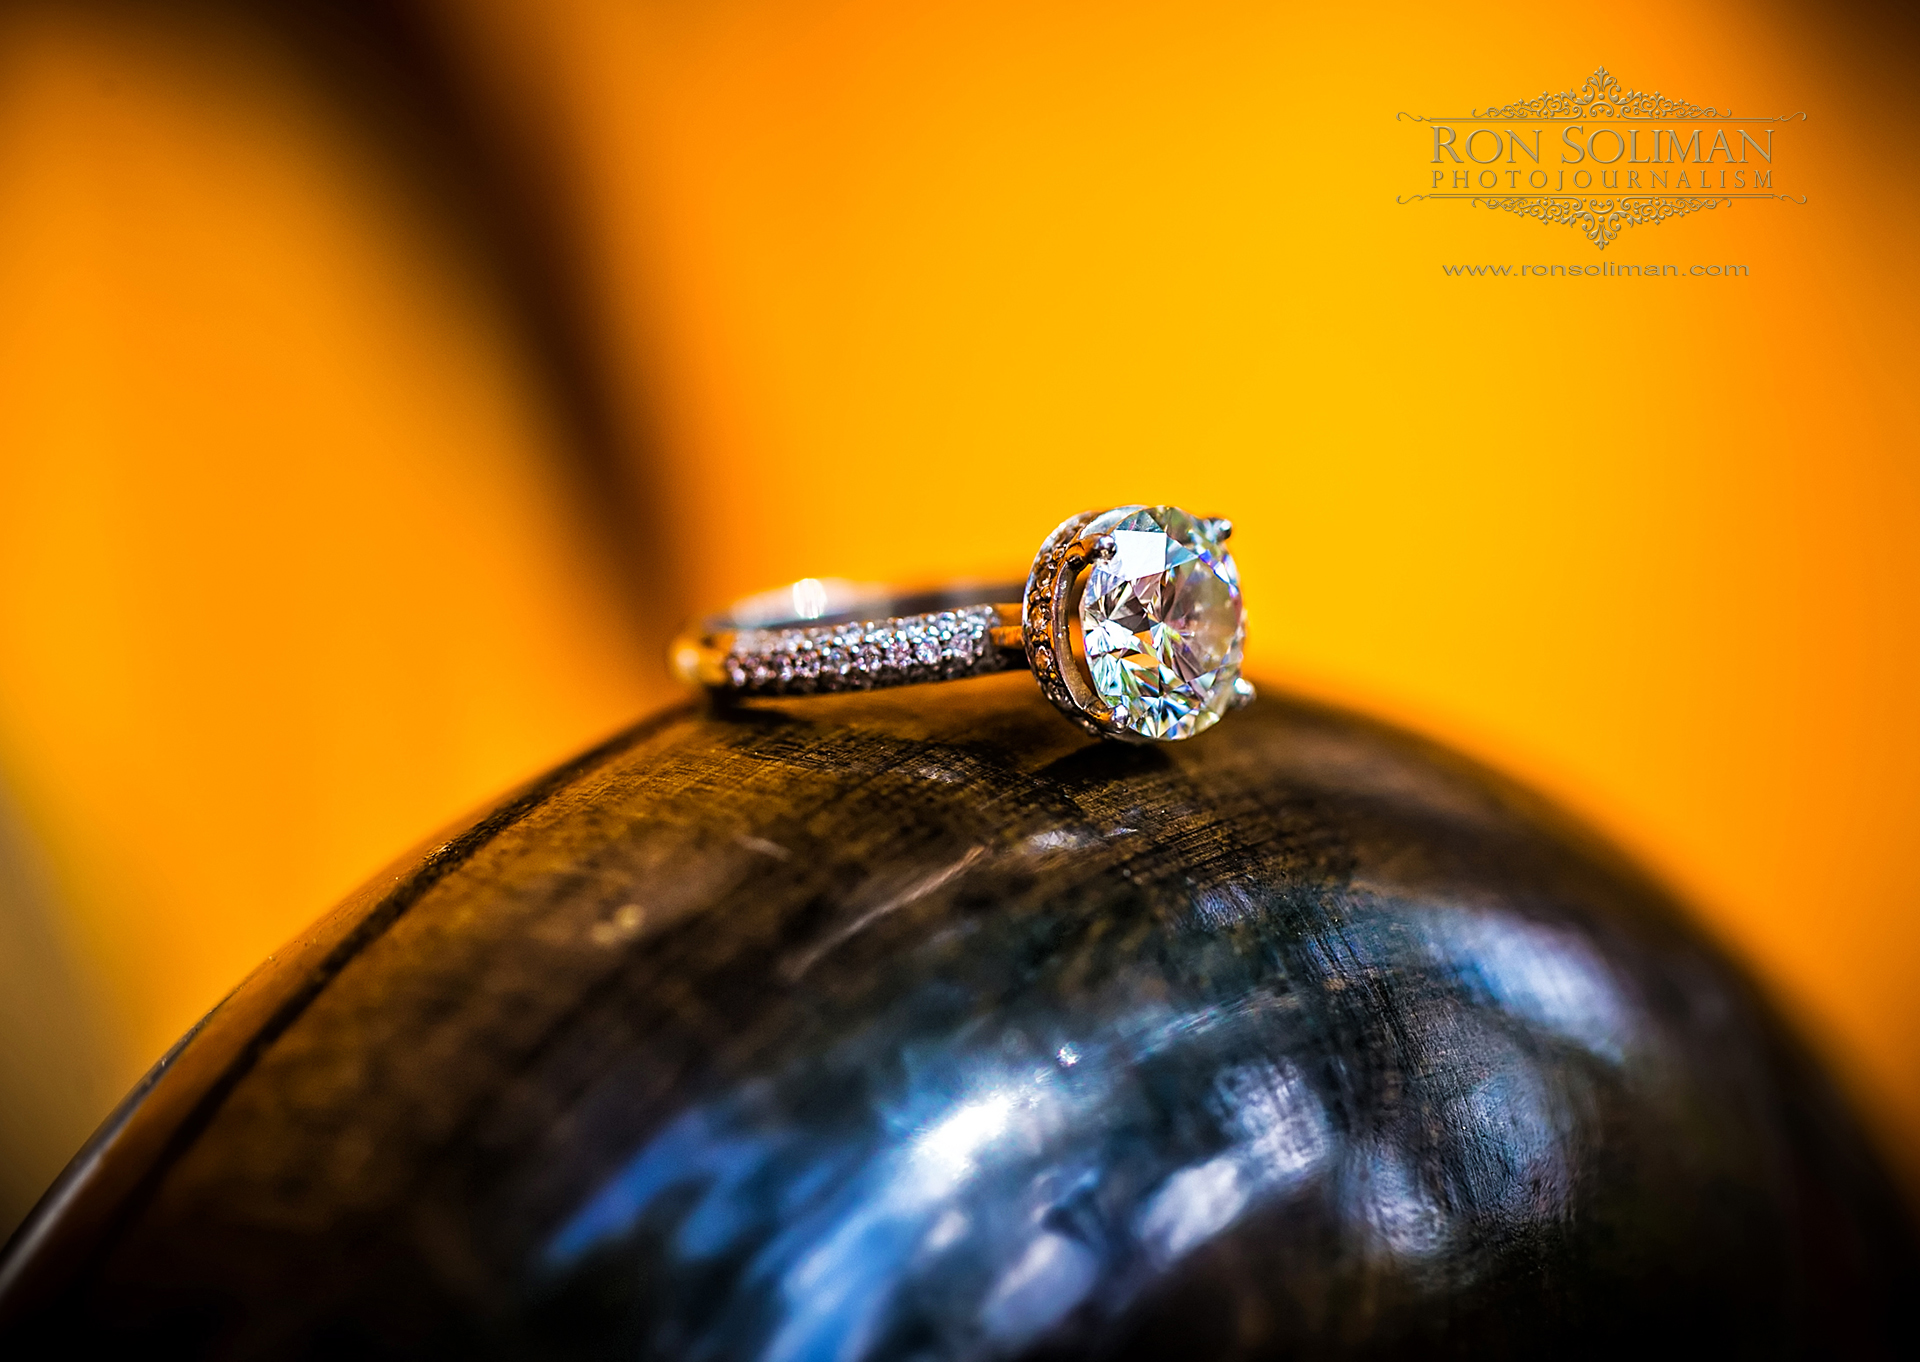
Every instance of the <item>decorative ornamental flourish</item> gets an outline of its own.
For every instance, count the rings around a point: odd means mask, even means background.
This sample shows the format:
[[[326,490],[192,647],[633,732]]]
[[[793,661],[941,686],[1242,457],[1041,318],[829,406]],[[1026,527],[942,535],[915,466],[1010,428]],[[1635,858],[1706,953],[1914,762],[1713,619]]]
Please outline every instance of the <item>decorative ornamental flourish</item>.
[[[1543,198],[1510,196],[1481,199],[1487,207],[1579,228],[1597,246],[1604,248],[1624,227],[1659,223],[1671,217],[1691,214],[1732,200],[1715,198],[1655,196],[1623,198]]]
[[[1702,121],[1732,117],[1731,110],[1723,116],[1714,108],[1667,97],[1658,92],[1625,91],[1613,75],[1600,66],[1581,88],[1555,93],[1544,93],[1537,97],[1477,113],[1480,118],[1508,120],[1566,120],[1595,117],[1660,119]]]
[[[1573,191],[1563,168],[1560,185],[1546,190],[1544,175],[1535,182],[1543,187],[1529,192],[1514,185],[1504,192],[1492,189],[1488,178],[1476,190],[1457,183],[1458,192],[1441,192],[1437,170],[1433,191],[1396,197],[1401,204],[1430,199],[1459,199],[1547,222],[1576,227],[1602,250],[1626,227],[1658,223],[1743,199],[1766,199],[1806,204],[1806,196],[1772,192],[1770,167],[1755,177],[1756,188],[1747,191],[1741,178],[1710,188],[1703,172],[1698,192],[1690,190],[1683,171],[1678,192],[1591,194]],[[1605,123],[1609,122],[1734,123],[1775,123],[1806,120],[1805,112],[1770,116],[1743,116],[1653,92],[1626,89],[1602,65],[1579,87],[1460,115],[1419,115],[1401,111],[1398,119],[1431,124],[1503,124],[1521,122]],[[1685,165],[1684,153],[1670,162],[1660,156],[1663,130],[1653,129],[1653,160],[1637,159],[1634,164]],[[1437,127],[1434,159],[1439,161],[1442,133],[1453,148],[1451,129]],[[1629,145],[1621,132],[1615,161]],[[1616,192],[1620,187],[1608,181],[1592,187]],[[1579,128],[1570,128],[1564,136],[1579,151],[1572,139]],[[1498,172],[1475,170],[1474,175],[1485,177]],[[1472,157],[1481,167],[1492,164],[1483,158]],[[1600,160],[1595,152],[1595,163],[1607,167],[1614,163]],[[1694,140],[1696,164],[1702,162]],[[1663,178],[1651,188],[1664,189]],[[1471,152],[1471,137],[1462,145]]]
[[[1805,111],[1778,115],[1738,115],[1652,92],[1625,90],[1605,67],[1598,67],[1581,88],[1543,94],[1532,99],[1457,115],[1422,115],[1400,111],[1396,119],[1420,122],[1570,121],[1594,117],[1630,120],[1663,120],[1694,122],[1770,122],[1805,121]]]

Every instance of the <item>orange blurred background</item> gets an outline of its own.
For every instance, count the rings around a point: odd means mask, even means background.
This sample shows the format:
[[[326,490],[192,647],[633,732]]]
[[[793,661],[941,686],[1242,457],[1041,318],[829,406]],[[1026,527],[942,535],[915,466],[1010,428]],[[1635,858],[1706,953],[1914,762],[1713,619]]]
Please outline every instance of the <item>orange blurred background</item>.
[[[477,804],[673,696],[659,660],[665,633],[692,610],[801,574],[916,579],[1017,572],[1060,516],[1089,505],[1164,500],[1229,515],[1254,617],[1253,673],[1418,726],[1541,786],[1649,862],[1769,982],[1854,1090],[1909,1178],[1920,1177],[1920,872],[1908,847],[1920,801],[1920,511],[1911,156],[1913,33],[1894,8],[1628,0],[1591,13],[1533,4],[1005,3],[1000,0],[601,0],[180,4],[103,0],[0,9],[0,1228],[14,1221],[134,1077],[258,960],[386,861]],[[1577,86],[1602,63],[1625,84],[1745,113],[1809,113],[1780,134],[1779,180],[1807,203],[1751,202],[1628,231],[1602,256],[1572,230],[1455,203],[1395,203],[1422,187],[1427,131],[1396,112],[1459,112]],[[1745,263],[1747,277],[1624,282],[1448,278],[1442,263],[1600,260]]]

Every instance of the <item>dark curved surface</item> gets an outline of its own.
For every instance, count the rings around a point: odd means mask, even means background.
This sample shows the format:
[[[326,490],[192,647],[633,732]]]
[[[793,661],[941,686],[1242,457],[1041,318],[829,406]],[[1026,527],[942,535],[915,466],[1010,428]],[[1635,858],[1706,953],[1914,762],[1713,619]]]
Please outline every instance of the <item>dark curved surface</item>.
[[[826,697],[659,718],[564,769],[351,902],[247,981],[131,1100],[23,1230],[0,1268],[0,1354],[23,1356],[107,1345],[191,1357],[915,1358],[1593,1355],[1684,1343],[1745,1355],[1914,1356],[1915,1260],[1910,1222],[1845,1110],[1749,985],[1634,871],[1504,783],[1424,743],[1339,713],[1267,699],[1193,742],[1148,750],[1089,743],[1014,675],[901,694]]]

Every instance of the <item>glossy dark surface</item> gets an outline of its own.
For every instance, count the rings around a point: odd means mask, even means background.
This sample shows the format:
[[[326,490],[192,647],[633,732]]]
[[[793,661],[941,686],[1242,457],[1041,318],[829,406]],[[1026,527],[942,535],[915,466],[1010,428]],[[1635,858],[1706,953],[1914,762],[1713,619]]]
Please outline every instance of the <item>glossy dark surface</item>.
[[[1340,714],[1264,700],[1194,742],[1147,750],[1090,743],[1014,675],[916,692],[778,702],[725,715],[668,715],[572,766],[356,900],[248,982],[172,1060],[17,1240],[0,1283],[0,1354],[63,1353],[105,1341],[159,1357],[478,1356],[745,1359],[1595,1355],[1685,1344],[1745,1355],[1898,1355],[1913,1344],[1914,1259],[1908,1221],[1844,1111],[1746,983],[1634,872],[1501,782],[1427,745]]]

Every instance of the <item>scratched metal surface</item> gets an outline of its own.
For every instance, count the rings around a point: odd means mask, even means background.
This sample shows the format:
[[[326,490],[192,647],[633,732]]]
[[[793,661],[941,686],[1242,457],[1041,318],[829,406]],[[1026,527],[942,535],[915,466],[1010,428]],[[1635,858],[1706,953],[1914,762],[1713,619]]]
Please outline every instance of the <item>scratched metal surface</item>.
[[[86,1342],[206,1357],[461,1356],[779,1359],[1610,1354],[1657,1338],[1761,1355],[1897,1355],[1915,1279],[1909,1225],[1847,1115],[1745,981],[1632,869],[1502,781],[1418,741],[1331,711],[1267,699],[1194,742],[1149,750],[1091,744],[1013,676],[898,694],[831,697],[665,716],[537,785],[412,868],[384,878],[262,971],[184,1047],[21,1235],[0,1275],[0,1351],[66,1353]]]

